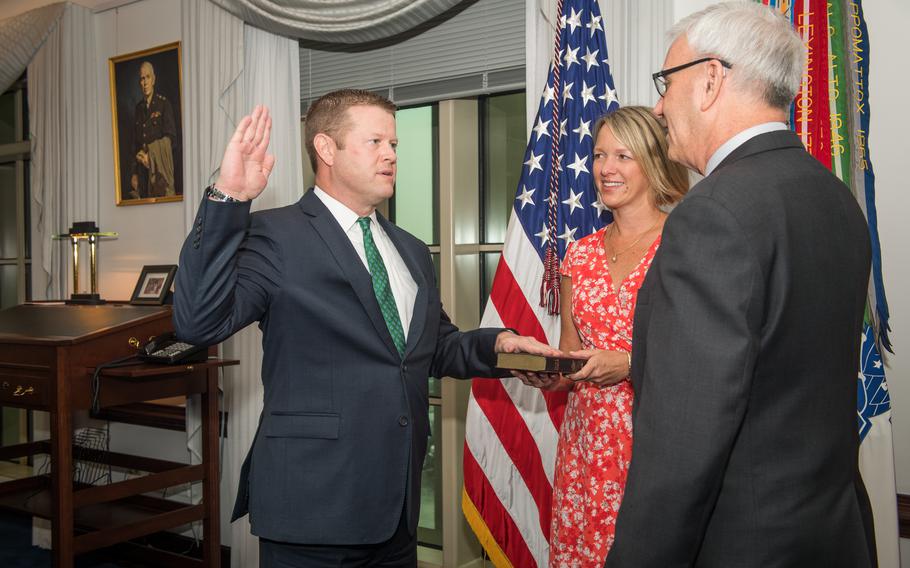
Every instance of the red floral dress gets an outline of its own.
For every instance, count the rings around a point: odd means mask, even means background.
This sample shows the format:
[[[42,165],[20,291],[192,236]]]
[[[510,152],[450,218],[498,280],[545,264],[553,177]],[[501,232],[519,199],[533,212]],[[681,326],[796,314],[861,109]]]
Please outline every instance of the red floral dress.
[[[583,382],[576,383],[569,398],[561,428],[557,451],[550,542],[550,567],[602,567],[614,539],[616,518],[624,490],[632,450],[632,428],[631,415],[633,391],[630,381],[625,380],[617,384],[602,388]],[[660,242],[660,236],[655,240],[637,266],[615,289],[603,244],[604,228],[570,245],[561,269],[562,275],[572,279],[572,316],[584,349],[631,351],[634,310],[638,292]]]

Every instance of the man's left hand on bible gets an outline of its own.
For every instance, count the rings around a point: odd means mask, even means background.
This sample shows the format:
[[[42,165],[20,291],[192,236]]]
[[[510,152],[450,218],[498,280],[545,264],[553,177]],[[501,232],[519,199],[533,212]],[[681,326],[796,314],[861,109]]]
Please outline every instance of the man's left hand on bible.
[[[510,331],[503,331],[497,337],[495,347],[496,353],[512,353],[521,352],[549,356],[559,356],[563,353],[557,349],[543,343],[532,337],[518,335]]]

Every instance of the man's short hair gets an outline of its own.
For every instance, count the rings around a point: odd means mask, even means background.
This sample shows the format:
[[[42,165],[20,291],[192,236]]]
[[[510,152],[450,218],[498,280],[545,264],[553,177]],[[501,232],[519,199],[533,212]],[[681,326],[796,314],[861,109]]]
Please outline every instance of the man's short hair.
[[[317,134],[323,133],[332,138],[339,147],[343,147],[342,142],[345,133],[350,126],[347,110],[354,106],[373,106],[378,107],[394,115],[396,111],[396,105],[383,96],[370,91],[346,88],[327,93],[311,103],[306,113],[305,120],[305,145],[314,173],[317,169],[318,158],[314,145],[314,139]]]
[[[725,2],[710,6],[679,21],[670,30],[668,35],[671,43],[684,34],[696,56],[710,56],[722,59],[732,65],[732,72],[728,80],[739,89],[753,94],[774,108],[787,109],[797,94],[802,79],[806,54],[804,43],[788,20],[764,5],[752,2]]]

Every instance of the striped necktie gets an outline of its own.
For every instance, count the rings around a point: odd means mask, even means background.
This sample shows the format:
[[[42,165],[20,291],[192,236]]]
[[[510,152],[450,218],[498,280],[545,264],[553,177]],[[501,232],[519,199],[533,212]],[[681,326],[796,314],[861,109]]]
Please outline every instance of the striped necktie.
[[[382,314],[399,354],[403,356],[405,348],[405,338],[395,299],[392,293],[386,268],[374,241],[370,226],[371,218],[363,217],[357,220],[363,232],[365,252],[369,269],[371,275],[374,293],[379,304]]]

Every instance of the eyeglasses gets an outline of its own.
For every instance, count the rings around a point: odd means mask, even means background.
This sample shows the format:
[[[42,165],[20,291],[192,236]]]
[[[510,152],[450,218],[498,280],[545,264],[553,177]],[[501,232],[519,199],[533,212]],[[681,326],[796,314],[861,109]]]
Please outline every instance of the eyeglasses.
[[[715,57],[705,57],[681,65],[657,72],[652,74],[652,78],[656,89],[660,97],[664,96],[669,86],[665,78],[674,73],[704,62],[715,60],[719,62],[725,69],[731,69],[733,65],[723,60]]]

